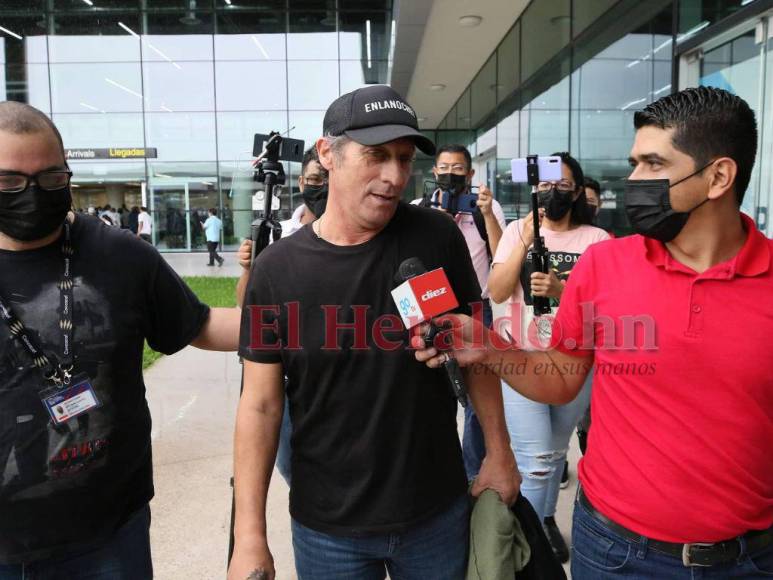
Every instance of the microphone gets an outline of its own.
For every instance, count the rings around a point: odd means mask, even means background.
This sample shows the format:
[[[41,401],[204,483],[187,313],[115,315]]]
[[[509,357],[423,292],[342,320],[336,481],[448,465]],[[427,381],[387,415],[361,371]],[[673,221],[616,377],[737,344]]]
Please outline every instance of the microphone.
[[[455,309],[459,304],[444,270],[440,268],[428,272],[421,260],[415,257],[407,259],[401,263],[395,276],[395,282],[400,285],[391,292],[405,326],[409,330],[425,321],[429,321],[429,328],[423,339],[427,347],[433,346],[436,335],[442,330],[448,329],[449,325],[439,326],[432,321],[434,317]],[[467,404],[467,390],[457,359],[447,356],[443,364],[454,396],[464,408]]]

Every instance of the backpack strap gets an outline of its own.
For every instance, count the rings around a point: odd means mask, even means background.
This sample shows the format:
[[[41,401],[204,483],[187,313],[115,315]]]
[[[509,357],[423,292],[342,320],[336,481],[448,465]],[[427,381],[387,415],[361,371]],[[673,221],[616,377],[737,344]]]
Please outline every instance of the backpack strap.
[[[490,263],[493,258],[489,242],[488,234],[486,228],[485,219],[479,207],[476,207],[472,213],[473,220],[480,236],[485,243],[488,257]]]

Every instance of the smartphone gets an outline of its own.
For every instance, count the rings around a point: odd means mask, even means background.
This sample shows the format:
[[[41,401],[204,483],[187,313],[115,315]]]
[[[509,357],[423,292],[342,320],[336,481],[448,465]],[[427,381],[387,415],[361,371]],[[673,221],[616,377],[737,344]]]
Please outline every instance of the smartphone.
[[[304,153],[304,141],[286,137],[282,137],[279,153],[279,161],[302,162]],[[253,156],[258,157],[263,152],[265,145],[269,140],[271,136],[262,134],[255,134],[253,148]]]
[[[456,213],[472,213],[477,206],[478,194],[465,194],[454,196],[443,194],[441,202],[441,208],[447,211],[453,211]],[[456,207],[452,208],[449,206],[455,203]]]
[[[539,171],[539,181],[560,181],[562,178],[562,162],[560,156],[539,156],[537,164]],[[511,159],[512,182],[517,183],[528,183],[527,168],[527,158]]]

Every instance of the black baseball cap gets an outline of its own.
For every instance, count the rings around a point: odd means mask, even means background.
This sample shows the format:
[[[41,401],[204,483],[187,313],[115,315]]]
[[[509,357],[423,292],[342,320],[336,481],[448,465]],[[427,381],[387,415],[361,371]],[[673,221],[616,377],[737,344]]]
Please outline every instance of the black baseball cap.
[[[412,138],[420,150],[428,155],[434,155],[436,150],[433,142],[419,131],[416,113],[392,87],[385,85],[370,85],[341,96],[330,105],[325,115],[323,123],[323,133],[327,136],[336,136],[345,135],[361,145],[380,145],[401,138]]]

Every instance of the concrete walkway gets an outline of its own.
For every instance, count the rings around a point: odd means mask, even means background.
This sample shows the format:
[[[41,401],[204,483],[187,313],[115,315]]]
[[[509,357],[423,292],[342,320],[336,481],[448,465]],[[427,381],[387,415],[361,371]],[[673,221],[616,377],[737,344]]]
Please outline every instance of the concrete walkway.
[[[242,270],[238,263],[235,252],[221,252],[220,254],[225,260],[222,266],[207,266],[209,259],[208,253],[204,252],[200,253],[164,253],[162,254],[165,259],[175,270],[181,276],[202,276],[225,277],[240,277]]]

